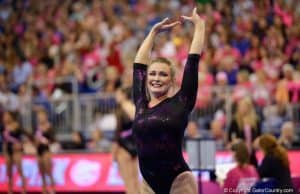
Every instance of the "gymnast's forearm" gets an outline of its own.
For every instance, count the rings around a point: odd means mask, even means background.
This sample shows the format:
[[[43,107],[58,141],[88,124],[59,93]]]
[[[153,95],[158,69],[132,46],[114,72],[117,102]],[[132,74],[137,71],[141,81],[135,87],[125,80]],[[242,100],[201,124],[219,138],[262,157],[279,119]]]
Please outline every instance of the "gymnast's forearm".
[[[151,30],[147,36],[142,43],[136,55],[135,60],[134,62],[137,63],[145,64],[149,64],[150,61],[151,51],[154,43],[155,33]]]
[[[205,30],[205,26],[203,21],[198,21],[200,22],[195,22],[194,28],[194,34],[190,49],[189,53],[192,54],[201,54],[202,51],[204,46]]]

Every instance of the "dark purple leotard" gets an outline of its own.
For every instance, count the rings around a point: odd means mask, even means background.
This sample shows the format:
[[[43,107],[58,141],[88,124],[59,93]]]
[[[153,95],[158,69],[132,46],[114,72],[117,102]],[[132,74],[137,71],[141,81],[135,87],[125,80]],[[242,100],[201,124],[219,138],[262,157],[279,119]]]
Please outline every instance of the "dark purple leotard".
[[[198,73],[199,55],[195,54],[189,54],[185,67],[182,84],[180,90],[172,97],[164,100],[152,108],[148,108],[149,101],[146,94],[146,83],[147,65],[136,63],[134,65],[134,81],[133,88],[134,102],[136,106],[136,113],[133,125],[133,130],[137,145],[140,168],[144,179],[150,186],[156,194],[165,194],[169,193],[173,180],[182,172],[190,170],[183,157],[182,152],[182,144],[184,135],[184,131],[187,125],[189,113],[191,112],[194,106],[196,98],[198,85]]]

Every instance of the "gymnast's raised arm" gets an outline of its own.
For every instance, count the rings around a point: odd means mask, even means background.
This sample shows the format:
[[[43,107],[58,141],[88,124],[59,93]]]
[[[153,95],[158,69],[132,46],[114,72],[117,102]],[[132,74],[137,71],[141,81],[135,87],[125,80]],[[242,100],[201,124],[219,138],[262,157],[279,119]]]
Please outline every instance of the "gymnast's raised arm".
[[[194,25],[194,33],[193,38],[189,52],[189,54],[201,54],[202,51],[204,46],[205,30],[205,24],[204,19],[201,18],[197,13],[197,8],[194,8],[193,11],[192,15],[190,17],[188,16],[182,16],[182,17],[184,20],[192,22]]]
[[[160,22],[155,24],[150,31],[142,43],[136,55],[135,60],[134,62],[137,63],[145,64],[149,64],[150,60],[151,51],[152,49],[155,37],[159,32],[169,29],[181,23],[178,21],[177,21],[170,23],[168,18],[166,18]]]
[[[134,63],[133,82],[133,94],[134,104],[138,107],[143,104],[147,101],[146,88],[145,84],[146,82],[147,66],[150,62],[150,57],[155,37],[161,31],[169,29],[181,23],[178,21],[170,23],[168,23],[169,18],[167,18],[162,21],[154,25],[151,30],[142,43],[136,55]]]
[[[183,79],[179,94],[181,96],[185,103],[188,110],[190,112],[193,108],[196,100],[198,85],[198,68],[200,56],[204,46],[205,30],[205,23],[203,19],[197,14],[197,11],[195,7],[191,16],[181,16],[184,20],[192,22],[194,25],[194,33],[192,42],[190,47],[189,54],[185,67],[183,77]]]

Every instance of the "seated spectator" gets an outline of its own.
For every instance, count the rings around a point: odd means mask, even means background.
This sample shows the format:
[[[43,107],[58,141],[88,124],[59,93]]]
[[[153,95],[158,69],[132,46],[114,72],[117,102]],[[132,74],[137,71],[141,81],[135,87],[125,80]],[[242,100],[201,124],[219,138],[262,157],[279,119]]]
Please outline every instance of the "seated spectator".
[[[16,94],[15,94],[11,91],[9,89],[5,80],[8,78],[5,75],[1,74],[0,75],[0,108],[6,110],[15,111],[18,109],[19,105],[19,100]]]
[[[279,188],[284,189],[293,189],[293,188],[289,163],[287,152],[277,141],[277,139],[272,135],[268,134],[264,134],[259,138],[258,142],[259,146],[262,151],[264,155],[263,159],[260,166],[258,168],[258,172],[261,178],[272,178],[278,181],[279,185],[278,184]],[[294,192],[289,192],[292,193],[296,193]]]
[[[187,125],[185,137],[188,138],[200,138],[201,136],[201,135],[196,122],[194,121],[189,121],[188,125]]]
[[[278,108],[276,105],[272,105],[265,107],[263,111],[264,119],[264,120],[262,123],[262,132],[265,133],[271,133],[276,136],[279,136],[280,132],[280,128],[284,122],[283,118],[279,115]]]
[[[106,139],[104,138],[101,130],[100,129],[96,129],[94,130],[93,130],[90,137],[91,137],[91,139],[88,143],[87,145],[88,149],[92,150],[92,151],[109,152],[110,150],[110,142]]]
[[[297,103],[298,101],[298,85],[296,80],[295,79],[295,70],[291,64],[286,64],[282,67],[282,71],[283,77],[279,82],[277,87],[279,98],[281,94],[283,99],[283,100],[287,102]]]
[[[297,145],[298,139],[298,138],[296,134],[295,135],[295,130],[293,122],[289,121],[288,121],[284,123],[281,128],[281,132],[280,136],[278,140],[278,143],[287,149],[289,149],[295,146],[296,143]]]
[[[221,71],[216,74],[216,83],[215,88],[213,91],[213,102],[215,106],[219,109],[225,109],[226,101],[230,95],[230,93],[228,85],[228,81],[226,73]]]
[[[251,79],[253,86],[254,89],[251,91],[253,99],[255,103],[258,107],[256,108],[262,108],[267,105],[268,105],[270,101],[270,97],[273,95],[271,90],[272,86],[270,82],[267,79],[265,71],[259,70],[254,73],[256,74],[252,74]]]
[[[32,73],[32,64],[24,58],[20,56],[16,55],[15,56],[15,62],[12,73],[12,81],[11,85],[12,89],[14,92],[18,90],[19,86],[26,82],[28,80]]]
[[[55,140],[55,141],[50,144],[50,148],[49,146],[51,152],[54,153],[58,153],[62,151],[62,147],[60,143],[61,142],[59,142]]]
[[[70,142],[63,147],[66,149],[76,149],[74,150],[86,149],[86,141],[84,135],[79,131],[73,131],[71,135],[71,142]]]
[[[222,150],[225,146],[225,134],[222,122],[220,119],[215,119],[211,122],[210,127],[210,136],[215,139],[217,148],[218,150]]]
[[[115,92],[118,87],[119,87],[121,83],[120,82],[120,76],[116,67],[112,66],[108,66],[105,72],[105,78],[103,88],[103,92],[109,94],[111,94]]]
[[[228,193],[230,194],[237,193],[242,194],[247,193],[259,178],[258,174],[254,166],[250,164],[249,163],[250,159],[250,155],[248,149],[246,145],[243,141],[238,141],[237,143],[233,144],[232,149],[234,158],[237,163],[237,166],[229,171],[225,180],[224,185],[224,193]]]
[[[198,91],[195,106],[195,111],[197,115],[199,118],[198,123],[198,127],[202,130],[208,130],[209,128],[209,123],[213,116],[213,114],[210,110],[212,106],[213,101],[212,84],[212,79],[211,75],[207,72],[199,72],[198,75]]]
[[[235,102],[237,102],[242,99],[248,96],[252,93],[252,84],[249,79],[249,75],[248,71],[244,70],[240,70],[237,75],[237,85],[234,87],[232,97]]]
[[[117,119],[115,113],[111,111],[107,113],[104,113],[106,108],[106,110],[110,110],[115,107],[115,99],[111,97],[105,98],[107,97],[99,99],[100,103],[96,105],[102,108],[101,110],[94,113],[93,120],[89,126],[88,127],[88,131],[92,131],[94,130],[101,129],[101,132],[104,138],[111,140],[113,140],[115,131],[117,126]]]

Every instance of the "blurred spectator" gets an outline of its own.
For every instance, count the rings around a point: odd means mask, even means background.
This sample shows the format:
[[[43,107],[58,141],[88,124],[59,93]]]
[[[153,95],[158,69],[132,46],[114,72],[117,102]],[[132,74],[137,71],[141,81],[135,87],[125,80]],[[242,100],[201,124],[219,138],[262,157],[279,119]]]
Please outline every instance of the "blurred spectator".
[[[284,123],[283,124],[281,128],[281,133],[278,139],[278,143],[287,149],[293,148],[293,147],[297,146],[297,142],[299,144],[298,134],[297,136],[293,122],[289,121],[288,121]]]
[[[42,92],[38,86],[33,85],[32,88],[32,101],[34,110],[36,110],[42,108],[46,110],[47,112],[51,112],[51,106],[49,100],[46,95]]]
[[[32,120],[27,118],[31,115],[32,110],[30,109],[31,103],[31,97],[29,87],[27,84],[21,84],[18,91],[18,95],[19,105],[18,110],[20,114],[21,120],[23,127],[28,128],[31,126],[32,122]]]
[[[12,87],[13,91],[17,91],[20,85],[26,82],[30,77],[32,73],[32,65],[26,60],[21,60],[21,58],[17,56],[16,55],[16,59],[14,67],[12,74],[13,84],[12,82]]]
[[[283,78],[278,82],[277,91],[277,101],[283,104],[284,103],[293,102],[297,102],[298,100],[297,84],[295,83],[294,82],[294,75],[293,71],[294,71],[293,67],[289,64],[285,64],[282,69],[283,74]]]
[[[8,76],[4,73],[3,73],[1,74],[0,75],[0,108],[6,110],[13,111],[17,111],[18,105],[19,107],[19,102],[17,97],[13,92],[9,90],[7,83],[8,82],[7,77]]]
[[[43,93],[47,96],[51,96],[52,93],[54,88],[53,89],[54,85],[55,84],[50,82],[55,80],[52,80],[56,78],[52,77],[51,76],[51,72],[47,67],[45,63],[38,63],[34,69],[33,68],[33,73],[32,78],[35,83],[36,83]]]
[[[280,134],[280,129],[282,125],[284,122],[284,118],[280,116],[278,108],[276,105],[272,105],[265,107],[263,111],[264,120],[262,123],[262,132],[265,133],[271,133],[276,136],[279,136]]]
[[[277,103],[276,105],[278,113],[278,114],[284,121],[288,121],[293,119],[293,105],[295,104],[285,104]]]
[[[230,90],[228,86],[228,81],[227,76],[225,72],[218,72],[216,76],[216,83],[215,87],[213,91],[214,92],[213,95],[214,95],[213,100],[214,105],[219,109],[224,110],[225,110],[226,102],[228,99],[230,95]]]
[[[278,181],[279,188],[284,189],[289,189],[293,188],[293,184],[292,183],[288,157],[287,152],[279,143],[278,145],[277,139],[273,136],[269,134],[263,134],[259,139],[259,146],[262,151],[264,155],[264,157],[259,167],[258,166],[258,171],[261,178],[273,178]],[[292,193],[296,193],[295,189],[294,192],[289,192]]]
[[[213,104],[213,84],[214,80],[212,74],[208,71],[208,67],[203,64],[198,73],[198,89],[196,101],[195,105],[195,109],[193,114],[197,117],[197,125],[200,130],[209,130],[209,125],[210,121],[213,117],[214,112],[212,111],[208,111],[206,110],[210,109]]]
[[[253,89],[251,90],[254,102],[258,107],[258,108],[262,108],[270,104],[270,100],[272,96],[272,87],[271,83],[267,80],[265,72],[261,70],[257,70],[250,79],[252,78],[252,85]]]
[[[250,95],[252,91],[252,85],[249,79],[249,75],[248,71],[244,70],[242,70],[238,72],[237,77],[237,84],[233,91],[232,97],[234,101],[235,102],[239,101],[239,100],[248,96],[250,96]]]
[[[253,165],[249,164],[250,158],[250,157],[247,146],[246,145],[243,141],[238,141],[238,142],[232,145],[232,148],[233,156],[237,164],[237,166],[229,171],[226,178],[224,182],[224,193],[228,193],[233,194],[235,193],[246,194],[259,178],[259,176],[257,172],[255,167]]]
[[[112,66],[106,69],[105,75],[105,79],[104,83],[103,90],[105,93],[114,93],[116,90],[120,85],[120,79],[119,74],[116,67]]]
[[[236,85],[237,81],[237,74],[239,69],[238,69],[237,65],[234,60],[236,59],[231,56],[228,56],[224,58],[222,59],[224,60],[220,61],[220,70],[226,72],[228,80],[228,84],[231,85]]]
[[[71,142],[69,142],[65,145],[62,147],[65,149],[83,150],[86,149],[86,141],[84,135],[83,136],[82,132],[74,130],[71,135]]]
[[[222,150],[225,146],[225,133],[224,126],[222,122],[223,121],[219,119],[215,119],[211,122],[210,127],[210,135],[214,140],[215,138],[217,148],[218,150]]]
[[[200,138],[201,136],[201,135],[196,122],[194,121],[189,121],[188,125],[187,125],[185,137],[190,138]]]
[[[115,131],[117,127],[117,119],[115,113],[111,111],[108,113],[104,113],[104,115],[101,111],[97,111],[94,116],[94,120],[92,122],[88,127],[88,130],[91,131],[101,129],[101,133],[104,138],[106,139],[113,140]],[[100,106],[98,107],[103,107],[109,110],[112,110],[107,108],[110,104],[111,103],[110,100],[112,100],[111,98],[107,99],[104,99]],[[114,103],[115,103],[115,99],[113,99]]]
[[[283,67],[284,80],[286,85],[286,87],[288,91],[289,98],[289,102],[295,103],[300,102],[300,95],[299,97],[300,91],[300,84],[298,80],[296,80],[296,74],[294,69],[291,64],[285,64]]]
[[[60,142],[56,140],[54,140],[50,145],[49,147],[51,152],[54,153],[58,153],[62,151],[62,147]]]
[[[111,146],[109,141],[103,137],[102,131],[100,129],[96,129],[91,132],[90,137],[91,138],[89,142],[87,144],[87,148],[92,151],[105,152],[109,152],[110,150],[110,146]]]
[[[228,137],[228,143],[230,144],[234,143],[237,139],[241,139],[244,140],[247,146],[248,150],[250,154],[250,163],[256,165],[257,165],[257,159],[256,161],[255,151],[252,146],[253,143],[260,134],[261,134],[260,121],[256,113],[255,108],[251,99],[247,97],[246,97],[238,101],[236,113],[235,113],[231,122],[229,126]]]
[[[11,91],[5,86],[4,88],[0,89],[0,105],[3,109],[11,111],[17,111],[19,106],[19,101],[17,95],[15,94]]]
[[[204,109],[208,107],[212,104],[212,91],[213,79],[212,75],[208,72],[206,67],[202,67],[202,72],[201,70],[198,74],[198,90],[196,102],[195,107],[197,109]]]

